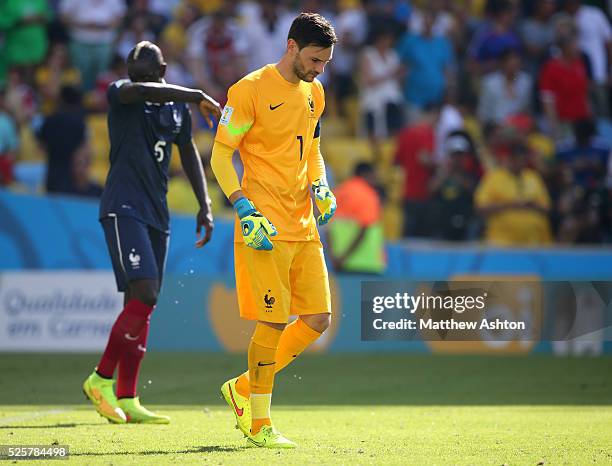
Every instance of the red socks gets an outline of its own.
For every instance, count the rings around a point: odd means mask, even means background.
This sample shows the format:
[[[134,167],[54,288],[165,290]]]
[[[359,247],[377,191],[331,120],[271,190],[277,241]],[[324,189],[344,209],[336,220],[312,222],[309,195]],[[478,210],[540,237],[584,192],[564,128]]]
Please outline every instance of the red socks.
[[[123,372],[128,373],[135,371],[133,378],[135,386],[138,371],[144,352],[138,349],[140,344],[142,348],[146,348],[146,342],[149,324],[149,318],[154,308],[136,300],[130,300],[118,317],[112,328],[106,348],[97,367],[97,373],[103,377],[111,379],[120,359],[125,367]],[[123,363],[126,358],[131,362]],[[120,376],[122,371],[120,367]]]
[[[145,326],[141,331],[137,340],[127,342],[119,361],[117,384],[116,393],[118,398],[135,397],[137,383],[141,362],[144,357],[146,350],[147,339],[149,330],[149,324],[150,318],[147,317]]]

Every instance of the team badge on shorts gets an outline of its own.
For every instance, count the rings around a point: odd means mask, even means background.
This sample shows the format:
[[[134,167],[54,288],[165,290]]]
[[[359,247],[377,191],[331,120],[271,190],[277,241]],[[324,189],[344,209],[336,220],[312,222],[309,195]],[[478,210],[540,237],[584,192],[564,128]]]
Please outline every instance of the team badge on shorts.
[[[271,310],[273,305],[275,302],[275,298],[272,296],[268,296],[268,294],[265,294],[264,299],[266,309],[270,309]],[[268,290],[268,293],[271,293],[271,290]]]

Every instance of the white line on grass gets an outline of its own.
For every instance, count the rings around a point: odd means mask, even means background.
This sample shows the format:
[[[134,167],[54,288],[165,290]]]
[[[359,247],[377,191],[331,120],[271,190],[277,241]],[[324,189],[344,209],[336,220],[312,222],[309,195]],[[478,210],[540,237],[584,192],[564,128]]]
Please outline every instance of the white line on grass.
[[[23,422],[28,421],[55,414],[59,414],[74,411],[74,409],[52,409],[52,410],[28,412],[20,416],[0,418],[0,426],[4,426],[9,425],[13,423]]]

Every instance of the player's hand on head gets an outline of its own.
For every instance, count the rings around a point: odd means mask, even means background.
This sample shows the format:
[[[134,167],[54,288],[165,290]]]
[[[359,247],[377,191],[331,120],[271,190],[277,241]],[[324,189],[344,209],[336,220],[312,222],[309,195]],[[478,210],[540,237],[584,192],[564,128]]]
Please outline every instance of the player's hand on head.
[[[277,230],[271,222],[257,210],[251,201],[244,197],[242,197],[233,204],[240,221],[243,238],[246,245],[257,250],[273,250],[273,245],[269,238],[277,235]]]
[[[213,125],[212,116],[218,121],[220,119],[222,110],[219,103],[211,97],[203,92],[202,93],[202,100],[198,103],[199,110],[202,115],[205,119],[209,127],[212,129]]]
[[[313,183],[312,187],[316,204],[320,214],[317,218],[318,225],[326,225],[336,212],[336,201],[335,197],[325,182],[318,180]]]
[[[196,232],[197,236],[197,240],[195,244],[197,248],[201,248],[210,241],[213,229],[214,229],[214,223],[212,213],[208,207],[204,209],[200,209],[197,215],[196,219],[197,225]],[[202,228],[204,228],[204,234],[202,237]]]

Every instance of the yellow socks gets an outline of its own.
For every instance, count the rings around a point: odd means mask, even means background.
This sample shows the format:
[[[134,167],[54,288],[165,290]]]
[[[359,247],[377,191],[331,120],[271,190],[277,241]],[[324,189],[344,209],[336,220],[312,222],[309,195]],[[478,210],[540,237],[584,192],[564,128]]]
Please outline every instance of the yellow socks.
[[[248,398],[250,395],[250,391],[249,370],[240,375],[237,380],[235,386],[238,393],[242,396]]]
[[[311,328],[300,319],[297,319],[285,327],[281,335],[276,352],[274,369],[275,373],[287,366],[313,342],[322,335]],[[249,397],[251,392],[249,379],[250,367],[249,363],[249,371],[242,374],[238,379],[236,383],[236,389],[243,397]]]
[[[268,425],[272,425],[270,415],[271,398],[273,394],[257,394],[253,393],[250,398],[252,419],[251,428],[251,433],[254,435],[258,433],[263,426]]]
[[[275,371],[278,372],[287,366],[313,342],[321,336],[321,333],[314,330],[299,318],[287,325],[282,333],[276,355],[276,364]]]
[[[260,430],[263,425],[271,425],[270,414],[270,408],[276,363],[275,358],[282,331],[258,322],[249,346],[248,355],[249,379],[250,397],[252,421],[251,433],[256,434]]]

